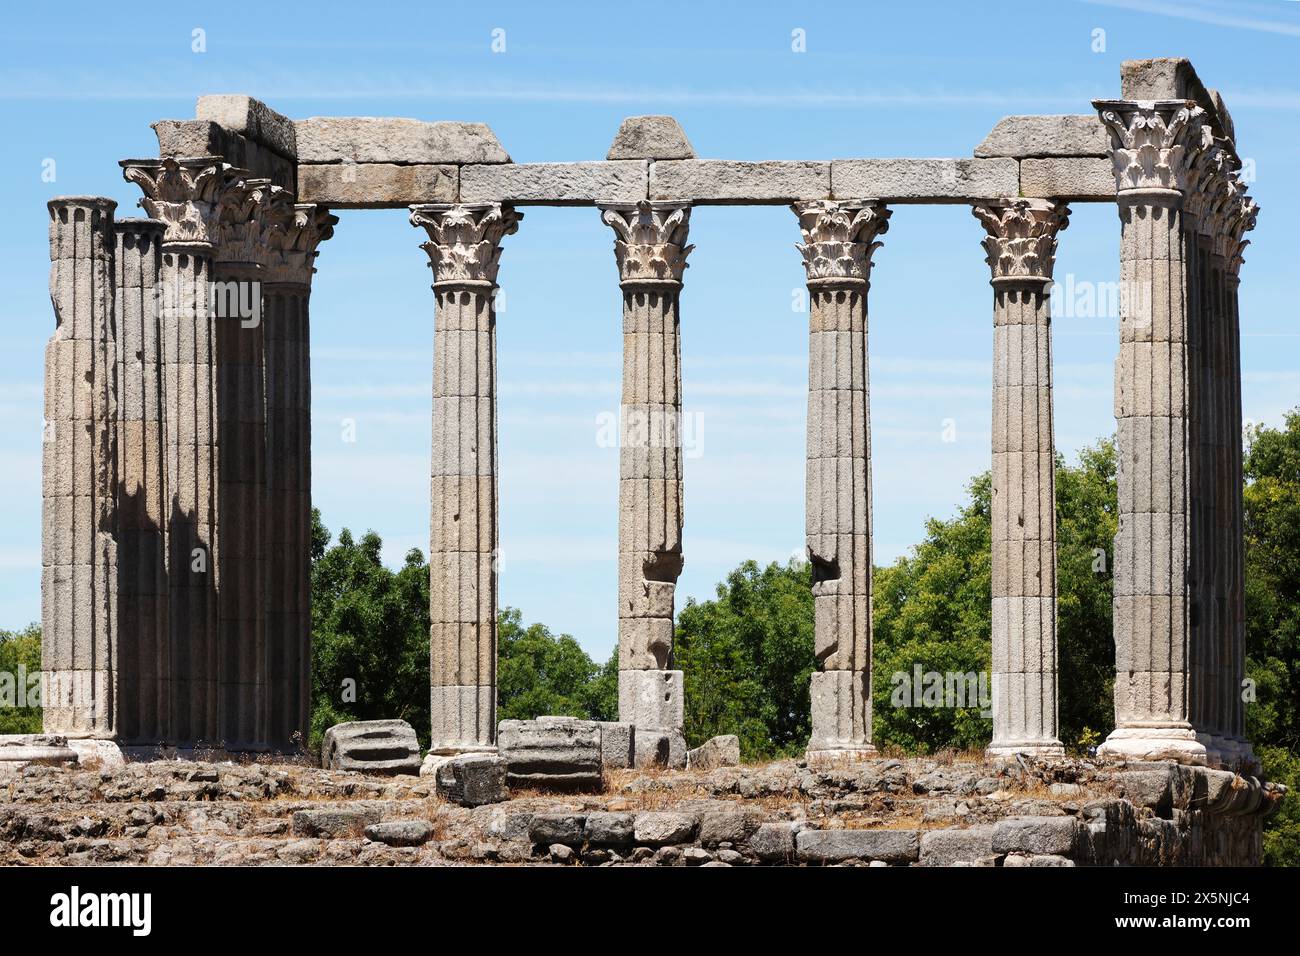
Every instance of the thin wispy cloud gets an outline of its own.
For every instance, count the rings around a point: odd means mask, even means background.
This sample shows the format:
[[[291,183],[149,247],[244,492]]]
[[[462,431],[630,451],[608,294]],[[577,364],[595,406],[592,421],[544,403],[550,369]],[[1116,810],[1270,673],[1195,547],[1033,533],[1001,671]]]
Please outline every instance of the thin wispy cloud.
[[[1081,0],[1087,4],[1169,17],[1212,25],[1285,36],[1300,37],[1300,20],[1290,20],[1278,19],[1268,15],[1256,15],[1248,11],[1261,9],[1237,4],[1200,3],[1183,0],[1179,2],[1166,2],[1162,0]],[[1271,7],[1270,11],[1281,8]]]

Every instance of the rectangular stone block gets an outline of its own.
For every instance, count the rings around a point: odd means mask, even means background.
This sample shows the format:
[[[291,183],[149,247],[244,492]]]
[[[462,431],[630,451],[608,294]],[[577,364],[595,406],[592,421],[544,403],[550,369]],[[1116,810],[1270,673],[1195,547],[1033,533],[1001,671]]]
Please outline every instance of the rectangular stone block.
[[[461,169],[460,196],[461,202],[502,202],[543,205],[587,205],[597,203],[625,203],[645,200],[648,190],[648,162],[640,160],[625,161],[481,165],[468,165]]]
[[[284,157],[292,159],[296,157],[296,132],[293,121],[272,109],[262,102],[248,95],[201,95],[196,102],[196,119],[212,121],[231,131],[239,134],[274,151]]]
[[[697,205],[720,204],[770,204],[787,203],[799,200],[828,198],[831,194],[831,165],[825,162],[783,161],[746,162],[723,160],[654,161],[650,170],[650,195],[651,199],[688,201]]]
[[[540,717],[535,720],[505,720],[500,722],[497,741],[500,755],[505,762],[508,786],[566,790],[597,789],[602,785],[601,727],[599,723],[570,717]]]
[[[921,835],[917,830],[888,830],[840,829],[836,830],[804,830],[796,834],[797,857],[804,862],[825,863],[838,862],[849,859],[877,860],[889,863],[907,863],[919,859]]]
[[[414,203],[439,203],[456,202],[458,194],[458,167],[451,165],[399,165],[383,163],[348,163],[302,165],[298,168],[299,202],[324,204],[336,208],[376,209],[381,208],[402,208]]]
[[[161,120],[152,124],[159,143],[159,155],[164,156],[220,156],[228,163],[250,171],[254,176],[270,178],[274,184],[290,190],[295,188],[296,166],[294,161],[213,121],[201,119],[197,120]]]
[[[481,750],[491,746],[495,736],[495,706],[496,688],[492,686],[432,686],[431,691],[431,753],[453,753],[470,750]]]
[[[828,671],[811,674],[811,707],[812,731],[809,750],[857,749],[867,746],[870,740],[870,692],[867,673],[851,671]]]
[[[973,152],[977,158],[1010,157],[1021,159],[1029,157],[1107,157],[1109,153],[1109,135],[1096,113],[1079,115],[1045,115],[1007,116],[1000,120]]]
[[[630,768],[634,765],[635,753],[635,725],[630,722],[610,721],[612,722],[598,722],[601,734],[601,762],[604,767],[616,769]]]
[[[1017,161],[1010,158],[960,159],[854,159],[833,161],[831,165],[832,196],[837,199],[875,198],[887,202],[910,203],[937,202],[958,202],[1019,195],[1019,174]]]
[[[305,163],[387,163],[437,165],[442,164],[509,163],[510,159],[489,127],[484,123],[432,122],[406,118],[342,117],[314,117],[294,122],[299,162]]]
[[[619,670],[619,721],[633,723],[637,728],[680,729],[684,723],[684,687],[682,671],[638,670]]]
[[[1028,159],[1020,161],[1020,195],[1030,198],[1054,198],[1073,202],[1090,201],[1114,201],[1116,192],[1112,163],[1109,159],[1052,157]]]

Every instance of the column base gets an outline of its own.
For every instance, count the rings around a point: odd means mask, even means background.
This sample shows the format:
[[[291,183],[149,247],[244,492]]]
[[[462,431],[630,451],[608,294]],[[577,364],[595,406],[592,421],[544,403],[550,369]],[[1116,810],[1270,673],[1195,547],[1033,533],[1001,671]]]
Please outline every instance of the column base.
[[[878,750],[869,743],[861,746],[840,748],[814,748],[810,746],[805,753],[805,759],[810,769],[830,769],[876,759],[880,756]]]
[[[429,752],[441,755],[453,755],[472,752],[494,752],[496,748],[496,687],[487,685],[431,686],[431,740]]]
[[[1206,747],[1198,740],[1194,731],[1189,726],[1167,727],[1117,727],[1098,749],[1098,756],[1104,759],[1125,760],[1170,760],[1186,764],[1205,765],[1208,761]]]
[[[985,751],[987,757],[992,760],[1014,760],[1017,754],[1034,757],[1065,757],[1065,750],[1063,744],[1057,740],[1039,740],[1035,741],[1011,742],[994,741]]]
[[[1207,753],[1207,761],[1210,765],[1230,770],[1243,772],[1249,774],[1258,773],[1260,765],[1249,741],[1239,738],[1205,734],[1198,734],[1196,739],[1205,746]]]

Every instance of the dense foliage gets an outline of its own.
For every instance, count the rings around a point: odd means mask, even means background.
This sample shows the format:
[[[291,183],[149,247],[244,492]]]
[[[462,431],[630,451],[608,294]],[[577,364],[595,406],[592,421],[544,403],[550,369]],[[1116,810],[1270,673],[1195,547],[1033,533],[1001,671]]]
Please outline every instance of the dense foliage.
[[[410,722],[423,742],[429,740],[429,569],[423,553],[414,549],[407,553],[402,569],[391,571],[381,561],[382,540],[372,531],[357,540],[344,528],[334,544],[317,511],[313,511],[312,595],[313,643],[313,706],[309,742],[315,747],[328,726],[346,720],[400,718]],[[524,625],[519,611],[505,607],[498,616],[498,716],[502,719],[558,714],[613,720],[617,710],[617,657],[602,667],[593,663],[577,642],[567,634],[555,636],[543,624]]]
[[[39,700],[39,685],[31,684],[31,676],[41,674],[41,632],[38,624],[34,623],[19,631],[0,630],[0,734],[40,733],[42,726],[41,711],[39,707],[18,706],[32,702],[32,690],[36,691],[34,696]]]

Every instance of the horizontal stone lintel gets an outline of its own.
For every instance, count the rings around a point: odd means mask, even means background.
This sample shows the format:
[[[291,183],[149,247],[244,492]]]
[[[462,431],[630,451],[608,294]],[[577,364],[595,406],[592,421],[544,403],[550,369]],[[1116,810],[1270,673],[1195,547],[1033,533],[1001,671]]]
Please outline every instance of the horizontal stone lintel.
[[[1113,201],[1117,195],[1112,162],[1109,158],[1064,157],[1024,159],[1020,164],[1020,194],[1030,198],[1052,198],[1075,202],[1096,201]]]
[[[451,165],[339,164],[306,164],[298,166],[299,202],[323,204],[336,209],[399,208],[418,203],[444,203],[457,201],[459,194],[459,168]]]
[[[586,206],[635,202],[646,199],[704,205],[782,205],[807,199],[874,199],[889,204],[964,204],[1017,195],[1075,201],[1114,201],[1115,191],[1108,158],[1068,156],[1042,159],[989,158],[915,159],[855,159],[826,161],[634,160],[494,164],[299,163],[300,201],[321,203],[338,208],[399,208],[425,202],[504,202],[519,206]]]

